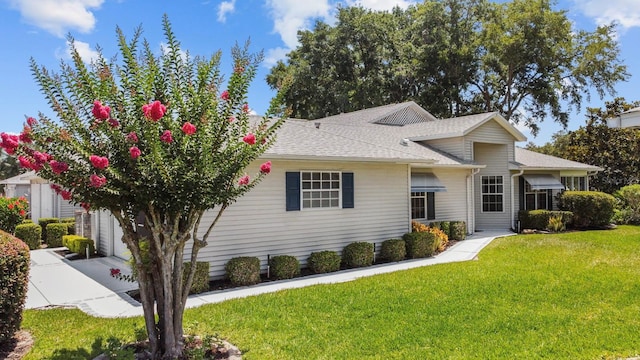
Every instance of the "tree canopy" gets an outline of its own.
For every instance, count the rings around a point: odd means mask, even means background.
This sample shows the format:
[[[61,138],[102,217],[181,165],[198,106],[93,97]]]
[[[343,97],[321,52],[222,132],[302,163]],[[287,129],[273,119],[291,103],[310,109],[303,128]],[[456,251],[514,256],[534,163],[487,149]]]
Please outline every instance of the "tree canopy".
[[[617,98],[612,101],[605,102],[605,108],[587,108],[586,125],[574,131],[556,133],[553,137],[552,141],[540,146],[528,144],[529,149],[535,151],[601,167],[603,170],[591,178],[590,185],[598,190],[611,193],[627,185],[640,183],[640,130],[625,128],[609,128],[606,123],[606,119],[617,116],[621,113],[634,107],[640,106],[640,101],[629,103],[623,98]]]
[[[152,359],[172,359],[181,357],[184,347],[182,319],[188,293],[194,276],[199,249],[207,245],[208,236],[225,209],[253,187],[271,171],[271,161],[257,161],[274,140],[276,131],[282,120],[279,97],[275,98],[266,116],[261,119],[250,119],[246,92],[262,56],[248,52],[248,45],[232,49],[233,71],[225,82],[219,69],[220,51],[209,57],[190,57],[180,46],[165,15],[163,22],[166,47],[158,56],[147,42],[141,38],[141,28],[129,39],[117,28],[119,56],[107,59],[100,53],[97,60],[88,65],[83,62],[71,36],[72,61],[61,65],[59,73],[53,73],[31,60],[31,71],[58,119],[52,119],[41,113],[37,118],[29,117],[20,136],[3,134],[1,146],[7,153],[16,155],[22,166],[36,171],[38,175],[51,181],[56,192],[65,199],[82,204],[87,210],[108,210],[117,220],[123,231],[123,241],[131,253],[139,286]],[[206,211],[212,211],[213,220],[200,223]],[[184,258],[190,260],[190,267],[185,267]],[[253,174],[246,173],[251,164]]]
[[[628,78],[626,66],[622,63],[613,25],[602,25],[592,32],[573,29],[565,11],[554,10],[550,0],[516,0],[498,4],[484,0],[432,0],[412,6],[405,10],[397,8],[390,12],[373,11],[359,7],[339,7],[335,26],[318,20],[312,30],[298,32],[300,45],[274,66],[266,80],[275,90],[287,75],[293,76],[293,83],[285,95],[285,101],[292,109],[292,116],[311,119],[390,103],[414,100],[439,118],[488,111],[499,111],[508,119],[526,124],[536,134],[540,122],[549,117],[566,126],[569,111],[579,108],[592,89],[601,97],[615,93],[615,84]]]

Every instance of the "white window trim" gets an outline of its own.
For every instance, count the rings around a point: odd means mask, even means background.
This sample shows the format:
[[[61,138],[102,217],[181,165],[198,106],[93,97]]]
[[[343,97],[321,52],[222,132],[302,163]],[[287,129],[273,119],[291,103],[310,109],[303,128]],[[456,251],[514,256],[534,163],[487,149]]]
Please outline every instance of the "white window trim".
[[[482,175],[480,178],[480,182],[481,194],[480,199],[481,213],[493,214],[500,213],[505,213],[506,209],[505,202],[505,184],[503,175]],[[484,211],[484,195],[502,195],[502,211]],[[501,178],[502,180],[501,187],[502,185],[502,193],[484,193],[483,179],[491,177],[496,178]]]
[[[329,210],[342,209],[343,176],[341,171],[327,170],[300,170],[300,211],[325,211]],[[335,174],[339,174],[339,189],[304,189],[302,184],[306,181],[303,178],[305,173],[320,173],[321,179],[323,173]],[[338,191],[338,206],[320,207],[304,207],[304,194],[313,192],[316,191]]]
[[[428,211],[428,205],[427,192],[412,192],[414,191],[410,192],[410,207],[411,209],[410,216],[414,215],[413,214],[413,199],[416,198],[422,198],[424,201],[424,212],[425,216],[421,218],[415,218],[411,217],[411,221],[412,220],[427,220],[429,216]],[[415,196],[412,194],[417,193],[424,194],[420,196]]]
[[[561,183],[568,189],[566,190],[582,191],[586,191],[587,189],[587,177],[586,175],[584,176],[561,176]],[[580,179],[584,179],[584,181],[585,189],[579,189],[580,186]],[[577,182],[578,188],[578,189],[575,189],[574,186]]]
[[[531,185],[525,181],[524,198],[524,208],[527,210],[535,210],[542,209],[546,210],[548,206],[548,191],[546,190],[533,190],[531,189]],[[535,198],[535,209],[528,209],[527,206],[527,195],[530,194],[534,194]],[[545,197],[545,207],[543,208],[539,207],[538,200],[538,195],[543,193]]]

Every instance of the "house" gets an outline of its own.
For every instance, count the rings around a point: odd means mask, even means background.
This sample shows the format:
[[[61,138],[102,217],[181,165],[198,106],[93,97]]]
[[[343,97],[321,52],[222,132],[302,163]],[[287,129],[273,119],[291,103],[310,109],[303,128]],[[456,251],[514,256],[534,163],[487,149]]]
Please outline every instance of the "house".
[[[613,128],[632,128],[636,129],[640,128],[640,107],[636,107],[626,111],[620,114],[617,117],[606,119],[608,127]]]
[[[379,243],[409,232],[412,219],[424,222],[456,220],[465,221],[469,232],[497,229],[512,229],[516,227],[517,213],[520,209],[556,209],[555,195],[564,188],[588,190],[589,176],[600,168],[536,153],[516,147],[515,143],[527,140],[523,134],[496,112],[445,119],[437,119],[413,101],[337,115],[313,121],[287,119],[279,130],[277,139],[260,161],[272,160],[272,172],[261,183],[227,210],[214,229],[206,247],[200,250],[200,259],[211,262],[211,277],[224,275],[224,265],[230,258],[240,256],[258,256],[265,268],[268,255],[295,255],[303,264],[311,252],[326,250],[341,251],[345,245],[357,241]],[[120,239],[122,232],[107,212],[94,213],[93,236],[101,253],[127,258],[128,254]],[[203,232],[213,219],[212,212],[198,231]],[[257,170],[257,162],[249,172]]]
[[[0,184],[5,184],[5,195],[8,197],[15,197],[24,196],[29,202],[29,218],[36,220],[40,218],[57,218],[74,217],[74,212],[83,208],[75,206],[68,201],[64,200],[51,189],[49,182],[37,176],[33,170],[7,179],[0,180]]]

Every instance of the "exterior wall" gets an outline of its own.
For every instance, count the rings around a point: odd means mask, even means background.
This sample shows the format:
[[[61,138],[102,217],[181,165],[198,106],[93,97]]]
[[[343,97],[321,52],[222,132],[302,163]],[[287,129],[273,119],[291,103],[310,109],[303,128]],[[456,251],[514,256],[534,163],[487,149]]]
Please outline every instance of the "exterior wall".
[[[47,217],[56,217],[54,210],[56,209],[55,202],[55,194],[48,183],[31,183],[31,195],[30,204],[31,218],[35,221],[40,218]]]
[[[502,144],[506,145],[507,157],[503,165],[506,166],[508,161],[513,161],[515,158],[515,152],[514,137],[495,121],[489,121],[467,135],[464,141],[465,145],[464,152],[465,150],[464,159],[467,160],[474,160],[479,163],[484,164],[484,162],[480,162],[474,154],[475,149],[473,144],[477,142],[495,144]]]
[[[453,137],[455,138],[438,139],[421,142],[427,145],[450,154],[457,157],[461,159],[471,159],[469,158],[465,158],[464,143],[464,137]]]
[[[92,213],[92,238],[96,244],[96,247],[99,253],[107,256],[112,255],[113,233],[111,225],[115,219],[106,211],[97,211]]]
[[[210,276],[221,278],[224,274],[224,266],[229,259],[240,256],[256,256],[260,258],[263,270],[266,269],[267,255],[292,255],[297,257],[304,266],[310,253],[315,251],[330,250],[340,252],[347,244],[358,241],[374,242],[378,247],[382,241],[400,236],[409,230],[409,170],[408,165],[361,163],[273,161],[272,173],[247,194],[228,208],[219,221],[208,240],[208,246],[200,250],[199,259],[211,261]],[[355,209],[304,209],[300,211],[285,211],[285,171],[325,170],[354,172]],[[198,233],[202,235],[215,216],[213,211],[205,215]]]
[[[430,172],[434,174],[441,182],[447,188],[447,192],[435,192],[435,212],[436,218],[432,220],[419,220],[427,225],[432,221],[463,221],[468,222],[467,209],[470,204],[467,204],[466,176],[469,174],[469,170],[453,169],[426,169],[418,168],[412,169],[412,173]]]
[[[68,201],[64,200],[60,197],[57,198],[57,199],[59,203],[59,211],[57,215],[57,217],[61,218],[65,218],[74,217],[75,211],[79,210],[83,210],[83,208],[79,206],[75,206],[71,203]]]
[[[479,173],[474,177],[476,226],[476,230],[495,229],[507,229],[511,228],[512,215],[511,206],[511,183],[510,172],[508,168],[509,154],[509,144],[497,144],[475,143],[474,148],[475,161],[481,164],[485,164],[486,168],[481,169]],[[482,212],[482,192],[481,179],[483,175],[498,176],[503,176],[503,212]]]

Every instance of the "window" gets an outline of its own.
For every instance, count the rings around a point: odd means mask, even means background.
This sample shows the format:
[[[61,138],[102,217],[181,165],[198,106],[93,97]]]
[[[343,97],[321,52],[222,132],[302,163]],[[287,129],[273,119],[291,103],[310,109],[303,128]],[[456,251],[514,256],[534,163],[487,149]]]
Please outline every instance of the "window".
[[[503,176],[481,176],[482,200],[482,212],[504,212],[503,202],[504,194],[503,196],[504,189],[503,180]]]
[[[561,177],[561,183],[565,186],[567,190],[583,191],[587,191],[586,184],[586,177],[582,176],[583,177],[562,176],[564,177]]]
[[[320,171],[306,171],[304,172],[285,172],[285,179],[286,205],[286,211],[300,211],[301,209],[324,208],[336,208],[340,207],[344,209],[355,208],[354,172]]]
[[[548,209],[547,199],[548,199],[548,190],[533,190],[530,184],[526,181],[524,182],[525,188],[525,209],[527,210]]]
[[[341,176],[340,172],[301,172],[302,209],[313,208],[340,208]]]
[[[411,191],[411,219],[425,219],[432,220],[436,218],[435,213],[435,200],[434,202],[435,192],[431,192]]]

